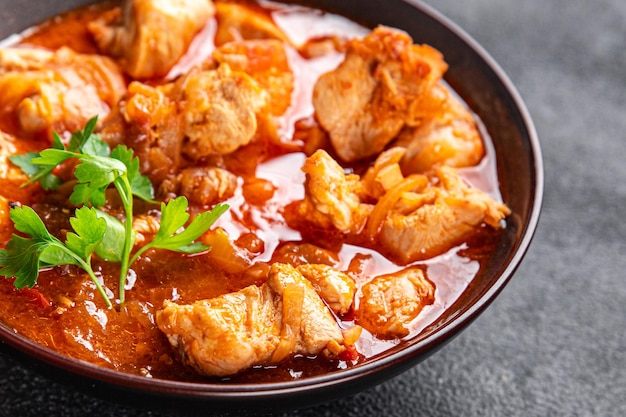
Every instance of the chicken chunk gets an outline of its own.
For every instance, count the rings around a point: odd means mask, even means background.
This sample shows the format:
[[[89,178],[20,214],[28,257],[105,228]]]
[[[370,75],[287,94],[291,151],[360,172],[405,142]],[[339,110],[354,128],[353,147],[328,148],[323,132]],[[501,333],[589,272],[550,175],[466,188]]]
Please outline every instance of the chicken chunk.
[[[467,185],[453,168],[443,166],[436,173],[439,184],[433,185],[422,184],[412,191],[401,193],[393,209],[386,215],[377,235],[380,243],[393,258],[405,264],[414,261],[428,258],[442,253],[461,242],[478,227],[484,223],[494,228],[501,228],[501,221],[511,212],[508,208],[480,190]]]
[[[162,310],[157,312],[157,325],[167,336],[172,346],[180,352],[184,361],[203,374],[217,376],[233,375],[254,365],[277,363],[294,354],[316,355],[328,351],[329,355],[342,349],[343,335],[331,314],[310,283],[292,266],[285,264],[272,264],[266,283],[260,286],[250,286],[238,291],[207,300],[198,301],[190,305],[179,305],[166,301]]]
[[[411,39],[406,33],[386,27],[378,27],[363,39],[352,40],[348,45],[345,59],[336,69],[321,76],[314,87],[313,102],[316,117],[321,125],[329,134],[331,142],[339,157],[346,161],[353,161],[377,154],[398,134],[411,114],[412,107],[442,76],[447,67],[441,54],[429,46],[413,44]]]
[[[420,117],[416,115],[417,123],[413,126],[408,126],[403,129],[394,145],[407,148],[401,164],[402,169],[405,174],[429,172],[443,165],[454,167],[466,167],[478,164],[484,155],[483,143],[473,117],[469,110],[443,86],[439,85],[431,89],[438,97],[433,100],[441,100],[441,102],[427,107],[438,107],[438,110]]]
[[[137,80],[165,76],[187,50],[193,38],[214,14],[215,10],[211,0],[179,0],[175,1],[159,0],[125,0],[122,12],[118,9],[100,19],[90,23],[88,27],[100,50],[118,60],[124,71]]]
[[[151,237],[157,234],[160,227],[161,220],[160,217],[150,213],[146,213],[144,214],[138,214],[133,217],[133,223],[132,228],[134,232],[134,247],[138,249],[145,245]]]
[[[366,171],[361,180],[363,190],[363,194],[362,198],[369,199],[378,200],[399,183],[405,179],[400,166],[400,162],[405,154],[407,150],[401,147],[393,147],[381,153],[377,158],[372,166]]]
[[[154,86],[135,81],[130,84],[126,96],[99,132],[106,141],[112,145],[124,143],[133,149],[141,160],[141,172],[148,175],[157,187],[168,179],[168,183],[162,188],[166,191],[183,185],[187,192],[200,197],[196,172],[188,171],[177,179],[184,157],[195,162],[216,153],[225,154],[249,143],[257,131],[257,115],[266,103],[267,95],[251,77],[241,71],[232,71],[226,63],[215,69],[193,71],[175,82]],[[218,175],[226,192],[232,182],[224,172],[210,171]],[[199,200],[206,201],[209,195],[208,182],[201,186],[203,195]]]
[[[296,354],[315,355],[321,353],[332,356],[336,355],[342,348],[343,336],[335,320],[329,310],[315,290],[311,282],[307,280],[292,265],[275,263],[271,267],[267,282],[274,292],[282,297],[281,320],[282,324],[281,335],[281,342],[273,354],[272,361],[276,362],[285,358],[290,354]]]
[[[308,243],[300,243],[288,242],[275,250],[272,259],[273,262],[288,263],[295,267],[305,264],[311,263],[314,264],[322,264],[330,266],[335,266],[339,264],[339,258],[336,252],[322,248],[318,246]]]
[[[115,63],[106,57],[77,53],[67,48],[62,48],[54,52],[45,50],[22,48],[0,49],[0,113],[5,113],[16,120],[22,132],[28,134],[48,134],[51,138],[51,132],[70,132],[80,129],[94,114],[104,118],[125,92],[126,88],[124,78]]]
[[[220,46],[235,41],[257,39],[275,39],[287,41],[287,37],[276,25],[268,15],[253,10],[240,4],[227,2],[218,2],[216,5],[216,13],[218,22],[218,26],[215,37],[215,45]]]
[[[410,332],[411,321],[415,320],[424,307],[434,303],[435,287],[424,275],[421,269],[412,267],[392,274],[377,276],[363,286],[356,315],[356,322],[374,335],[382,339],[392,339],[406,337]]]
[[[266,362],[279,343],[280,324],[276,319],[276,311],[279,305],[270,287],[249,286],[237,292],[223,295],[212,299],[199,301],[189,305],[180,305],[165,300],[163,309],[157,312],[157,325],[167,336],[172,346],[178,350],[184,362],[203,374],[215,376],[231,375],[257,364]]]
[[[253,40],[233,42],[228,43],[216,50],[213,55],[214,59],[221,64],[227,63],[232,70],[241,71],[251,76],[269,94],[268,105],[268,110],[271,115],[278,116],[282,115],[291,106],[291,98],[294,87],[294,76],[289,64],[284,42],[273,39],[263,39],[261,40]]]
[[[162,184],[160,194],[165,195],[169,194],[186,196],[191,203],[202,205],[208,205],[223,201],[233,196],[237,185],[237,176],[225,169],[211,166],[184,168],[176,177],[171,180],[167,180]]]
[[[141,172],[149,176],[155,186],[159,186],[163,181],[176,175],[180,167],[182,158],[183,126],[178,105],[175,98],[171,97],[172,87],[167,85],[155,87],[139,82],[132,82],[129,86],[127,94],[110,116],[103,123],[103,128],[98,132],[112,147],[122,143],[132,148],[139,158]]]
[[[404,176],[399,165],[406,150],[399,147],[393,147],[383,152],[361,178],[356,174],[345,175],[341,166],[324,151],[319,150],[306,160],[302,168],[306,174],[304,199],[293,203],[286,211],[286,218],[290,226],[302,231],[313,229],[337,230],[351,238],[377,245],[393,260],[405,264],[439,255],[460,243],[477,228],[484,223],[494,228],[502,227],[501,221],[511,212],[508,208],[479,189],[471,187],[462,180],[454,168],[443,166],[436,170],[433,178],[420,174]]]
[[[302,168],[306,175],[305,184],[305,198],[299,202],[296,212],[296,218],[325,229],[334,229],[346,233],[357,233],[364,225],[371,210],[371,205],[362,204],[357,193],[360,186],[359,177],[353,174],[346,175],[342,167],[324,150],[319,150],[306,159]]]
[[[249,144],[257,131],[257,115],[266,104],[268,98],[267,94],[256,81],[246,74],[240,71],[234,71],[226,64],[222,64],[216,70],[199,72],[190,74],[183,82],[183,115],[184,133],[188,140],[183,145],[183,153],[194,161],[215,152],[223,154],[231,153],[240,147]]]
[[[352,305],[356,288],[354,280],[345,273],[323,264],[304,264],[296,268],[304,277],[312,283],[315,289],[320,296],[328,305],[331,310],[339,315],[343,315],[349,312]]]

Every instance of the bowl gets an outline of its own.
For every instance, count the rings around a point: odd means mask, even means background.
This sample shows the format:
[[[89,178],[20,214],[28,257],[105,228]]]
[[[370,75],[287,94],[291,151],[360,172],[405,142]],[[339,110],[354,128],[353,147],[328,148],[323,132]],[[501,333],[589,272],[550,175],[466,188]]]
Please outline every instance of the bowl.
[[[212,409],[250,410],[301,407],[349,395],[382,382],[416,365],[434,353],[461,332],[487,308],[511,279],[529,247],[540,215],[543,187],[543,172],[540,145],[531,119],[517,91],[500,67],[481,46],[452,22],[428,6],[415,1],[387,0],[341,0],[312,0],[301,3],[341,14],[369,27],[382,24],[406,30],[416,42],[430,44],[441,51],[449,65],[445,80],[469,105],[480,118],[493,141],[502,197],[513,213],[507,220],[507,226],[495,250],[483,269],[459,299],[417,337],[399,345],[355,367],[325,375],[285,382],[228,384],[192,383],[147,378],[102,368],[64,356],[34,343],[0,323],[0,346],[11,355],[24,360],[41,371],[94,393],[125,392],[132,403],[163,407],[173,403],[177,410],[203,405]],[[63,0],[42,3],[36,0],[3,1],[0,8],[0,40],[36,24],[45,18],[90,2],[82,0]]]

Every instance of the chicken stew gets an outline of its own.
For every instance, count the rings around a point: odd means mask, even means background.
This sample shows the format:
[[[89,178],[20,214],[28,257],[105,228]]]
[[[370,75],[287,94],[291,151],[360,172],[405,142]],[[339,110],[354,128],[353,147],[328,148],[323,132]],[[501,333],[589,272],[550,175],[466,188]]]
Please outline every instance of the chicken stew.
[[[465,291],[494,247],[511,211],[501,202],[492,147],[477,118],[443,80],[447,65],[438,50],[416,43],[406,33],[389,27],[365,28],[342,17],[297,5],[269,2],[127,0],[122,3],[107,2],[72,11],[40,25],[0,48],[0,247],[7,249],[13,234],[24,235],[11,213],[25,205],[33,208],[52,235],[64,242],[72,234],[76,161],[69,160],[53,170],[62,183],[51,191],[37,182],[24,187],[29,175],[16,165],[14,156],[54,147],[56,137],[65,144],[97,115],[94,133],[112,149],[123,144],[138,157],[138,169],[153,185],[155,201],[171,202],[184,195],[193,219],[223,203],[229,207],[197,241],[211,248],[194,254],[154,248],[139,253],[121,284],[116,280],[121,266],[98,255],[92,259],[95,280],[74,264],[42,268],[35,284],[17,288],[13,275],[0,280],[0,321],[38,343],[72,357],[116,370],[158,378],[191,381],[278,381],[317,375],[357,365],[381,352],[418,335]],[[157,240],[165,215],[154,202],[136,199],[132,219],[134,253],[143,244]],[[121,199],[107,188],[101,211],[124,220]],[[0,263],[6,273],[8,255]]]

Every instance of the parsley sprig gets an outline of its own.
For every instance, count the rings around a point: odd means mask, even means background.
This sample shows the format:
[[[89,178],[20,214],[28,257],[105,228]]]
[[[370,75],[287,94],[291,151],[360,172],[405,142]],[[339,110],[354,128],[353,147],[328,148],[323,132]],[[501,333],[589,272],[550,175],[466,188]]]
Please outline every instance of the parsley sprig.
[[[112,150],[99,136],[93,133],[98,118],[91,118],[82,131],[75,132],[66,147],[57,134],[53,135],[52,148],[11,157],[11,161],[22,169],[30,178],[24,185],[39,182],[43,189],[54,190],[64,182],[54,173],[58,166],[70,160],[77,160],[74,173],[76,183],[70,196],[70,202],[78,207],[70,221],[73,232],[67,233],[65,243],[52,235],[36,212],[28,206],[15,206],[9,212],[16,229],[29,237],[13,235],[4,250],[0,250],[0,276],[15,278],[14,285],[18,288],[33,287],[42,268],[64,265],[77,265],[87,272],[110,308],[112,304],[91,265],[94,254],[106,261],[120,263],[119,292],[119,305],[125,302],[125,289],[130,266],[148,249],[155,248],[190,254],[206,251],[210,247],[196,241],[229,207],[225,204],[218,204],[210,211],[199,214],[189,223],[188,200],[182,196],[161,204],[161,223],[154,239],[143,246],[131,257],[131,252],[135,242],[133,227],[133,201],[135,197],[154,203],[154,191],[150,180],[139,172],[139,159],[135,157],[132,150],[121,144]],[[126,218],[122,221],[98,209],[106,203],[106,190],[112,186],[117,190]]]

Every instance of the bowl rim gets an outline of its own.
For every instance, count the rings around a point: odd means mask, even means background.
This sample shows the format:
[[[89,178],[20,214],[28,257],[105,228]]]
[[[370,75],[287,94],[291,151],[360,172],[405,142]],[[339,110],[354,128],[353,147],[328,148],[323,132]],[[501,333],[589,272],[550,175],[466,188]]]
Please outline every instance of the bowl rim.
[[[414,364],[423,359],[424,354],[430,354],[457,335],[486,309],[507,284],[521,263],[529,247],[538,226],[543,197],[544,177],[541,149],[535,126],[521,95],[501,67],[477,41],[455,23],[432,7],[417,0],[399,0],[410,5],[427,18],[437,22],[476,54],[493,73],[507,93],[524,125],[530,151],[529,160],[534,166],[530,169],[534,175],[533,190],[528,219],[522,226],[521,237],[517,239],[517,248],[494,281],[466,310],[419,341],[389,354],[383,354],[356,366],[322,375],[287,381],[263,383],[237,383],[189,382],[152,378],[116,371],[63,355],[40,345],[13,331],[0,321],[0,343],[4,343],[20,352],[62,371],[96,381],[141,392],[188,398],[231,401],[256,400],[261,397],[272,399],[295,394],[326,390],[368,376],[381,376],[379,383],[403,371],[394,365],[402,363]]]

